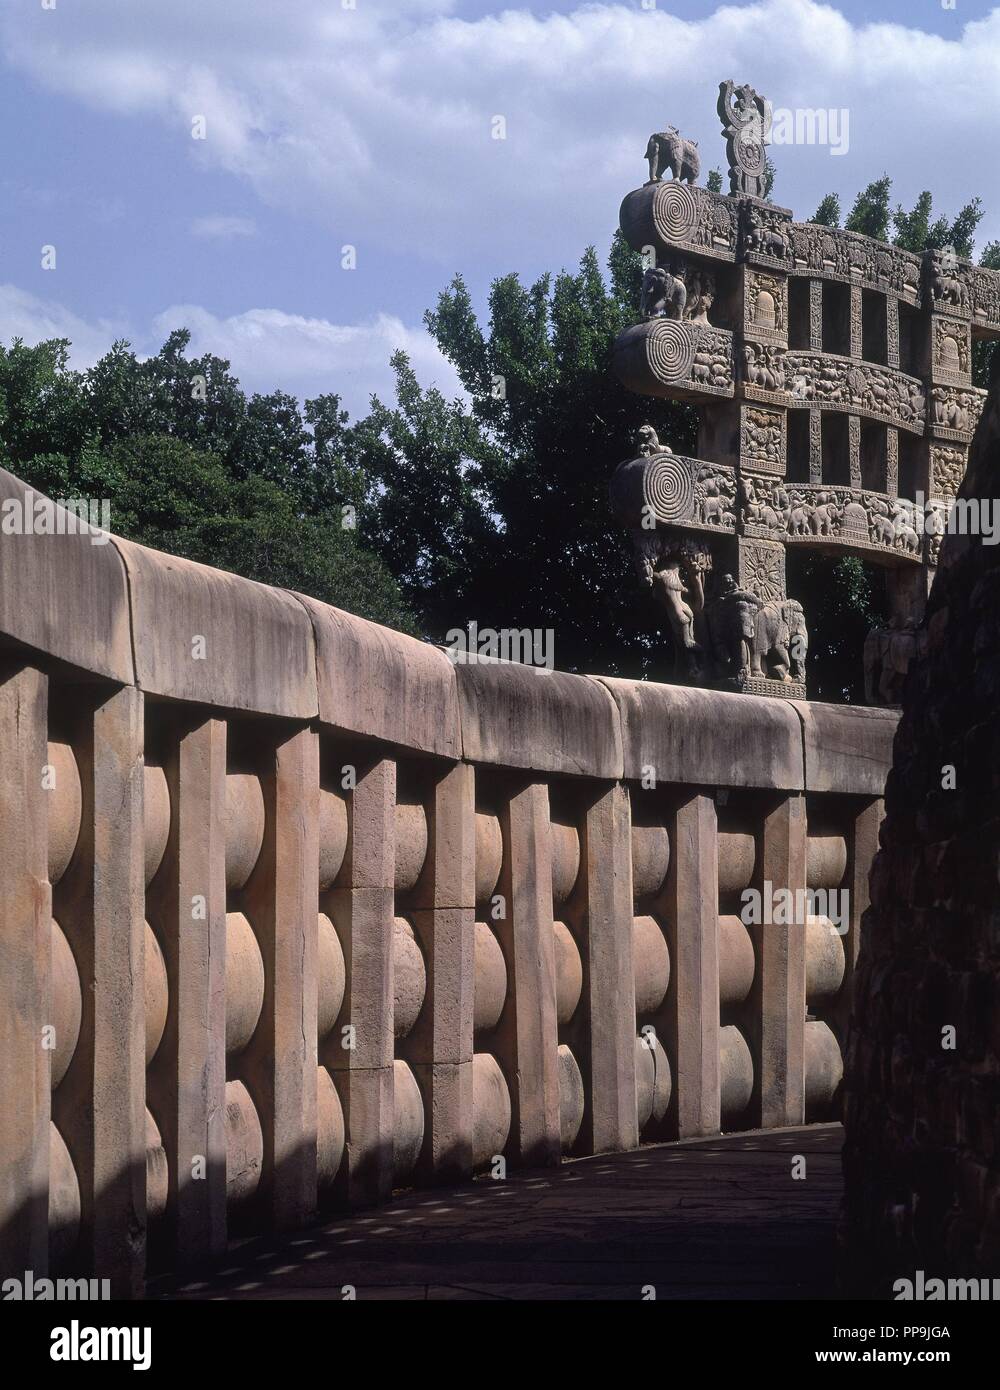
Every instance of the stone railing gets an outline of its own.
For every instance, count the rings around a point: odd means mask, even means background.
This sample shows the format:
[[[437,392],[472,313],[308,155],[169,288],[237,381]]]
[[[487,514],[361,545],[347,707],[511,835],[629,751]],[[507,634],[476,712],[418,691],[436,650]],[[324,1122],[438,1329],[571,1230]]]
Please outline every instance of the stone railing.
[[[0,540],[0,864],[0,1258],[5,1272],[98,1273],[122,1296],[141,1294],[147,1268],[186,1268],[222,1254],[234,1233],[290,1231],[324,1209],[385,1202],[399,1186],[459,1181],[473,1173],[724,1130],[790,1125],[837,1114],[844,1025],[896,716],[884,712],[755,698],[495,664],[454,665],[440,650],[311,600],[117,540],[81,535],[4,535]],[[817,919],[796,927],[743,925],[742,889],[848,889],[846,935]],[[24,514],[25,485],[0,471],[0,503]]]

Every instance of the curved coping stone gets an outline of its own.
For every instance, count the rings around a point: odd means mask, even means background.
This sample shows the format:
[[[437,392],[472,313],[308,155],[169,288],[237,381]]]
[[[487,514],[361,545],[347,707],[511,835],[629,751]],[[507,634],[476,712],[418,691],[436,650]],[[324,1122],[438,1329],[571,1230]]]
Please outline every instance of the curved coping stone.
[[[613,701],[599,683],[587,677],[522,664],[483,660],[455,665],[466,760],[531,770],[617,779],[622,776],[623,762],[620,722]]]
[[[651,766],[659,781],[714,786],[799,790],[804,788],[802,733],[797,714],[787,700],[606,677],[591,678],[607,687],[617,703],[621,717],[625,779],[640,779]]]
[[[343,730],[457,760],[463,754],[454,666],[445,654],[433,645],[342,611],[298,593],[315,631],[319,719]]]
[[[76,517],[5,470],[0,472],[0,633],[93,674],[130,684],[134,681],[127,582],[124,568],[107,532],[83,534]],[[51,522],[56,528],[55,534],[39,534],[38,528]]]
[[[313,633],[309,618],[293,595],[221,570],[115,538],[115,543],[127,568],[132,605],[136,682],[146,692],[171,698],[298,719],[313,719],[318,712]]]
[[[843,706],[796,700],[787,702],[794,707],[802,721],[806,782],[807,791],[841,793],[882,797],[892,761],[893,741],[899,718],[899,711],[862,706]]]

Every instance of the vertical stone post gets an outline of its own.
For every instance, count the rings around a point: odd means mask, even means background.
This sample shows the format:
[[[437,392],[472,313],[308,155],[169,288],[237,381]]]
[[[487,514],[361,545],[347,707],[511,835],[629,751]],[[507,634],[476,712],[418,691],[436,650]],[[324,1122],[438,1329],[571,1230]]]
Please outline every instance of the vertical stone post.
[[[406,1056],[420,1084],[425,1104],[425,1140],[418,1170],[425,1181],[455,1181],[467,1175],[472,1169],[473,1104],[472,1081],[474,997],[475,847],[475,769],[469,764],[457,764],[436,781],[429,813],[427,857],[410,916],[424,953],[427,977],[425,1000],[420,1016],[405,1043]]]
[[[15,660],[5,659],[0,670],[0,858],[5,883],[0,898],[0,1275],[22,1278],[27,1269],[44,1275],[48,1267],[48,1208],[51,1051],[43,1046],[43,1031],[50,1022],[51,908],[47,861],[47,793],[43,787],[43,770],[47,762],[47,676]]]
[[[279,741],[262,778],[267,825],[261,854],[244,892],[249,915],[259,944],[264,966],[265,988],[262,1016],[241,1064],[260,1114],[264,1145],[264,1200],[272,1229],[278,1233],[304,1223],[315,1210],[317,1195],[317,984],[319,848],[319,738],[312,729],[300,729]]]
[[[682,801],[671,816],[670,834],[671,852],[664,907],[671,972],[666,1004],[667,1022],[666,1048],[673,1071],[671,1111],[678,1139],[720,1132],[720,1023],[718,919],[718,833],[716,808],[711,796],[696,792]]]
[[[71,1154],[80,1189],[82,1265],[110,1281],[114,1297],[141,1297],[144,1282],[146,1237],[144,936],[145,906],[143,791],[144,714],[142,693],[130,686],[100,698],[79,720],[79,736],[73,740],[83,791],[80,838],[74,860],[56,888],[54,909],[73,951],[81,985],[82,1009],[79,1039],[66,1074],[53,1097],[53,1116]]]
[[[820,483],[823,479],[823,447],[822,412],[818,409],[813,408],[808,411],[809,419],[809,482],[814,483]]]
[[[226,837],[225,822],[227,731],[225,721],[188,714],[179,717],[164,763],[171,808],[170,834],[163,863],[148,893],[148,913],[164,955],[170,1000],[164,1036],[147,1074],[148,1103],[160,1130],[168,1162],[169,1186],[166,1221],[176,1261],[182,1267],[221,1255],[226,1249],[226,1052]]]
[[[582,1142],[585,1152],[624,1151],[638,1146],[635,1063],[635,992],[632,941],[631,815],[627,788],[615,782],[587,809],[581,844],[581,868],[585,897],[585,917],[582,928],[586,1046],[581,1061],[589,1104],[585,1115]]]
[[[886,316],[887,365],[891,368],[899,370],[901,365],[900,344],[900,307],[898,299],[894,295],[888,294],[884,297]]]
[[[542,783],[530,783],[515,790],[502,806],[500,816],[505,852],[499,887],[505,902],[505,916],[495,924],[508,967],[508,995],[497,1028],[498,1058],[510,1088],[512,1116],[509,1152],[519,1164],[556,1164],[560,1156],[560,1115],[549,806],[547,787]]]
[[[893,427],[886,427],[886,455],[885,488],[890,497],[895,497],[898,493],[899,449],[899,431]]]
[[[790,925],[765,922],[750,928],[756,954],[756,971],[749,1009],[758,1060],[751,1104],[757,1122],[763,1129],[804,1123],[804,1031],[806,1004],[805,953],[805,921],[794,921]],[[804,794],[786,794],[764,818],[761,862],[755,886],[767,902],[765,884],[770,883],[774,891],[786,888],[803,894],[806,886],[807,826]]]
[[[863,356],[863,291],[861,286],[852,284],[850,288],[850,357],[860,360]]]
[[[809,279],[809,322],[810,352],[823,352],[823,281],[819,279]]]
[[[346,1038],[338,1028],[324,1043],[322,1060],[331,1072],[340,1093],[346,1128],[346,1153],[336,1181],[341,1196],[352,1206],[374,1205],[391,1197],[393,1173],[393,946],[396,765],[393,759],[381,758],[359,766],[349,806],[347,850],[338,884],[326,899],[343,948],[346,978],[345,997],[341,1018],[351,1030]]]
[[[857,811],[848,832],[848,862],[845,886],[849,893],[848,932],[844,939],[845,967],[844,981],[834,1006],[834,1020],[842,1042],[846,1037],[851,1011],[854,977],[860,946],[862,916],[869,905],[869,876],[878,849],[879,829],[885,813],[884,800],[880,798],[865,804]]]
[[[850,486],[855,489],[862,487],[861,446],[861,421],[859,416],[849,415],[848,422],[849,456]]]

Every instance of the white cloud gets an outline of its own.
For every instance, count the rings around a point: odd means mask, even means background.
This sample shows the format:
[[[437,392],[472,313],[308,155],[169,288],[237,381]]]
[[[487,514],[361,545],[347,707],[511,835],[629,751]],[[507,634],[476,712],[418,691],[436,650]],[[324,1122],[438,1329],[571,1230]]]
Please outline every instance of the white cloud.
[[[174,305],[156,316],[150,324],[141,327],[105,320],[90,323],[56,302],[44,300],[11,285],[0,285],[0,340],[6,347],[15,336],[32,345],[51,338],[71,339],[70,364],[83,370],[98,360],[117,338],[127,338],[140,355],[156,352],[171,331],[182,326],[191,330],[190,356],[212,353],[231,361],[233,371],[247,392],[282,389],[303,399],[325,392],[337,393],[355,418],[367,412],[370,394],[375,391],[388,404],[394,399],[394,379],[389,363],[394,350],[406,351],[423,386],[436,386],[450,399],[462,393],[456,375],[424,329],[409,327],[397,318],[382,314],[364,323],[341,325],[271,309],[253,309],[231,317],[219,317],[199,305]]]
[[[393,399],[393,378],[389,363],[392,353],[400,349],[408,353],[419,379],[425,386],[436,385],[450,399],[462,391],[454,372],[423,328],[411,328],[395,317],[383,314],[365,323],[342,325],[272,309],[254,309],[223,319],[196,305],[174,305],[157,316],[151,328],[158,344],[175,328],[186,327],[191,331],[190,356],[210,352],[229,360],[245,389],[264,392],[280,388],[304,398],[324,392],[338,392],[354,415],[365,412],[372,391],[388,402]]]
[[[192,234],[200,238],[227,240],[237,238],[253,237],[256,233],[256,223],[252,218],[224,215],[210,215],[194,219],[191,225]]]
[[[10,284],[2,284],[0,288],[0,341],[7,348],[13,338],[21,338],[29,347],[50,339],[69,339],[71,343],[70,362],[73,367],[82,369],[93,364],[117,339],[128,335],[124,322],[101,319],[94,323],[85,321],[57,302],[43,299]]]
[[[245,178],[263,201],[316,217],[352,243],[413,247],[452,266],[484,263],[494,272],[523,259],[523,249],[557,263],[573,258],[585,241],[605,242],[621,195],[644,178],[642,154],[648,132],[670,120],[697,139],[709,169],[725,159],[714,109],[714,86],[724,76],[751,81],[779,105],[850,109],[851,157],[832,161],[823,150],[780,149],[777,193],[805,217],[831,187],[850,193],[889,166],[901,198],[910,201],[928,183],[951,210],[980,189],[981,177],[993,171],[993,96],[1000,86],[1000,10],[945,39],[893,24],[857,25],[815,0],[762,0],[686,20],[631,4],[586,4],[570,16],[513,9],[471,22],[455,16],[450,0],[363,0],[354,11],[312,0],[277,7],[272,0],[244,0],[239,9],[197,0],[147,0],[134,8],[113,0],[90,0],[86,10],[6,14],[0,32],[9,59],[42,83],[104,109],[154,114],[189,141],[192,116],[206,116],[208,139],[189,143],[198,162]],[[499,114],[508,121],[508,140],[490,140],[490,119]],[[993,209],[989,232],[1000,230],[1000,209]]]

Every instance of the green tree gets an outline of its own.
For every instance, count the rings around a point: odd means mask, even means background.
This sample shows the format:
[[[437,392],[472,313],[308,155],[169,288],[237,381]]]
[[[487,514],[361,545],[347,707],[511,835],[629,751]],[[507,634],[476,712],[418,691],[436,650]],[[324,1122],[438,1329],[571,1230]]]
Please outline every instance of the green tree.
[[[889,205],[891,186],[891,180],[887,174],[871,183],[859,194],[845,223],[845,229],[857,232],[881,241],[889,241],[890,210]]]
[[[839,194],[831,193],[824,197],[812,219],[812,223],[832,227],[839,227],[842,215]]]
[[[156,356],[140,361],[126,343],[117,342],[93,368],[81,373],[68,368],[68,343],[58,339],[29,348],[16,339],[9,349],[0,347],[0,453],[6,466],[28,483],[52,496],[108,499],[114,530],[122,536],[265,582],[298,589],[375,620],[413,631],[413,618],[389,569],[363,541],[363,531],[348,526],[350,506],[362,517],[368,493],[367,481],[348,460],[348,421],[335,396],[320,397],[300,409],[295,399],[282,393],[246,397],[224,360],[209,356],[190,361],[184,357],[188,333],[173,333]]]

